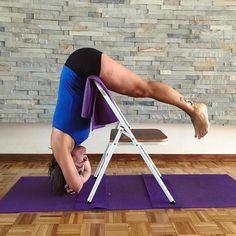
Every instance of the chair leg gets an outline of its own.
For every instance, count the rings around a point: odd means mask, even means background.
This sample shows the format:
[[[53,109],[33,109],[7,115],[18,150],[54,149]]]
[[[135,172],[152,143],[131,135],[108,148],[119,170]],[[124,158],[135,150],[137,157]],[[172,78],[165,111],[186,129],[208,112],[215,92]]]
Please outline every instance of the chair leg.
[[[112,145],[108,144],[104,153],[96,169],[94,173],[94,178],[97,178],[105,161],[106,158],[109,152],[109,150],[111,146]]]
[[[149,168],[151,172],[162,189],[168,199],[171,203],[175,203],[175,200],[174,199],[167,188],[164,183],[160,177],[157,173],[154,167],[148,160],[145,153],[141,147],[140,148],[140,143],[137,147],[137,148],[142,151],[140,153],[143,158],[145,162]]]
[[[101,181],[103,176],[110,161],[113,153],[115,149],[115,146],[118,145],[113,143],[109,145],[111,145],[110,151],[106,158],[105,159],[100,171],[100,172],[96,180],[90,193],[88,199],[87,197],[87,202],[90,203],[92,202],[94,196]]]
[[[139,147],[141,148],[147,159],[153,167],[157,174],[162,178],[162,174],[160,172],[151,158],[147,152],[141,144],[139,144],[140,146]]]
[[[117,145],[122,133],[123,129],[124,128],[120,128],[113,142],[110,144],[109,145],[107,149],[107,154],[104,159],[104,163],[102,165],[101,163],[101,168],[99,172],[99,174],[95,182],[87,200],[88,203],[91,203],[99,185],[104,174],[109,163]]]

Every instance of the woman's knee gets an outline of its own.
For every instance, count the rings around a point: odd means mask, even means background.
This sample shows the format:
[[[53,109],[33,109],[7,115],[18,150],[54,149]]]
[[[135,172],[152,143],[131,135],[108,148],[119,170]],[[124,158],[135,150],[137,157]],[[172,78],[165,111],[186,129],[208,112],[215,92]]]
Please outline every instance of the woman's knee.
[[[144,80],[142,82],[134,84],[135,85],[131,86],[130,92],[133,97],[149,97],[150,92],[149,89],[149,85],[148,81]]]

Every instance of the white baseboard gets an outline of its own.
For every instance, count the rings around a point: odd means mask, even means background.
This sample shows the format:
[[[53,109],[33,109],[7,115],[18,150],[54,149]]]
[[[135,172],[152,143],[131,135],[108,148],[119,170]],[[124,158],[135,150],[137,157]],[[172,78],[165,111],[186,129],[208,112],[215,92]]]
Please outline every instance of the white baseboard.
[[[204,138],[200,140],[194,138],[194,132],[191,124],[131,124],[132,128],[157,128],[162,130],[167,135],[169,140],[167,144],[159,145],[145,145],[148,152],[154,154],[232,154],[236,154],[236,147],[235,143],[236,137],[236,126],[226,126],[212,125],[209,134]],[[0,124],[0,153],[38,153],[36,154],[45,153],[51,153],[51,151],[48,147],[50,146],[50,140],[51,124],[4,124]],[[110,129],[115,127],[115,124],[93,131],[83,145],[87,147],[88,153],[103,153],[108,142]],[[131,145],[121,145],[117,148],[116,153],[136,153],[136,149]]]

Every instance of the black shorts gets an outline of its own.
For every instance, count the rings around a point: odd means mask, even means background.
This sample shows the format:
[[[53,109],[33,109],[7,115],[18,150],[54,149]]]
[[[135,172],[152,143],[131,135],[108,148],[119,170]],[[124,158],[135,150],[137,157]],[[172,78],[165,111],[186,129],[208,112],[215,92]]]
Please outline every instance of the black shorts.
[[[99,76],[100,75],[101,63],[101,58],[102,52],[98,50],[91,48],[82,48],[75,51],[70,55],[65,63],[65,65],[75,72],[81,79],[86,79],[88,76],[93,75]]]

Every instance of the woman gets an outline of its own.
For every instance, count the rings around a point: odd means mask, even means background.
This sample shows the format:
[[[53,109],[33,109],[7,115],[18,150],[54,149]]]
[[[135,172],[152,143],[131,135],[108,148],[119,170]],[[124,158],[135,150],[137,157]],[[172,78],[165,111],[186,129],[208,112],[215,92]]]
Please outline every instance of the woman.
[[[148,97],[169,104],[173,105],[181,109],[189,115],[192,121],[195,131],[195,137],[200,139],[207,134],[209,125],[208,121],[207,108],[203,103],[195,103],[187,99],[178,92],[164,83],[156,81],[145,80],[115,61],[105,54],[95,49],[89,48],[82,48],[72,53],[67,60],[63,68],[61,75],[59,88],[58,99],[53,119],[53,126],[51,136],[51,145],[54,157],[49,172],[54,192],[60,193],[65,192],[79,192],[88,178],[81,175],[76,167],[76,163],[73,157],[74,150],[88,137],[90,130],[90,120],[81,117],[81,112],[86,78],[91,75],[95,75],[99,77],[109,90],[132,97]],[[60,177],[63,181],[58,184]]]

